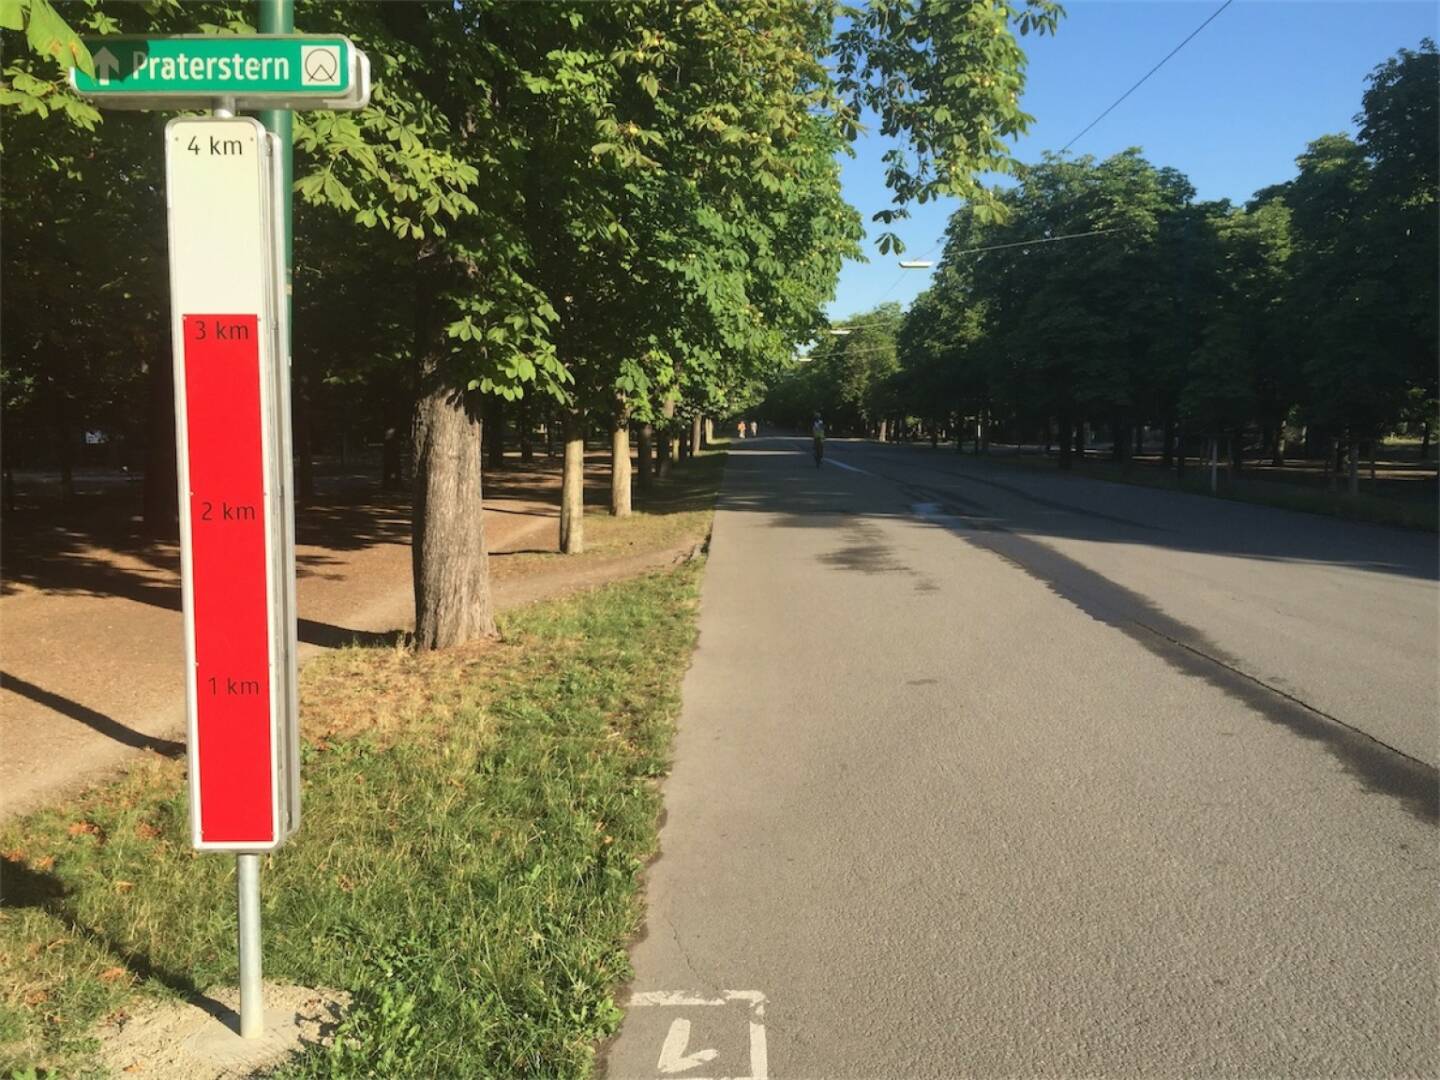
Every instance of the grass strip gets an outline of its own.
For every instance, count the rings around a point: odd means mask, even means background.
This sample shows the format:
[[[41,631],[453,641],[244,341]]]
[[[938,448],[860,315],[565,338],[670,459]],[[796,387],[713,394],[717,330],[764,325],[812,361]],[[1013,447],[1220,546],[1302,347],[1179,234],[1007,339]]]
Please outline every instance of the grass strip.
[[[620,1019],[613,992],[631,973],[625,943],[640,925],[639,875],[655,847],[660,798],[656,781],[665,769],[683,672],[694,644],[698,563],[520,610],[506,620],[501,643],[425,654],[390,648],[350,648],[312,662],[305,671],[305,820],[299,835],[263,865],[266,978],[351,991],[355,1002],[335,1046],[287,1066],[285,1076],[586,1076],[594,1043],[612,1032]],[[182,762],[151,757],[116,784],[0,829],[5,907],[0,910],[0,1073],[78,1076],[99,1074],[93,1025],[146,997],[186,995],[235,981],[233,859],[189,850]]]

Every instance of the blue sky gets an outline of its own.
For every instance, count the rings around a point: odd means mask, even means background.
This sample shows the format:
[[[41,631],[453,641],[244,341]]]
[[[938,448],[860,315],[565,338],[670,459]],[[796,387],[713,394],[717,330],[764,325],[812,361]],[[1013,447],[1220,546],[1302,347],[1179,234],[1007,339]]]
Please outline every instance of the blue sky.
[[[1309,141],[1327,132],[1352,131],[1368,72],[1401,47],[1415,48],[1424,36],[1439,37],[1436,5],[1427,0],[1340,2],[1305,0],[1237,0],[1070,150],[1103,157],[1137,144],[1156,166],[1174,166],[1188,175],[1200,198],[1246,199],[1258,188],[1293,177],[1294,161]],[[1068,14],[1054,37],[1020,39],[1030,58],[1022,107],[1036,119],[1014,152],[1021,161],[1037,161],[1043,151],[1063,146],[1213,12],[1222,0],[1064,0]],[[885,227],[868,221],[873,212],[889,205],[880,158],[890,141],[870,134],[856,144],[857,157],[842,162],[843,192],[866,220],[868,263],[846,263],[830,313],[836,322],[884,301],[908,303],[927,286],[929,271],[899,270],[894,257],[874,254],[873,240]],[[954,199],[912,209],[912,218],[896,226],[911,258],[938,248]]]

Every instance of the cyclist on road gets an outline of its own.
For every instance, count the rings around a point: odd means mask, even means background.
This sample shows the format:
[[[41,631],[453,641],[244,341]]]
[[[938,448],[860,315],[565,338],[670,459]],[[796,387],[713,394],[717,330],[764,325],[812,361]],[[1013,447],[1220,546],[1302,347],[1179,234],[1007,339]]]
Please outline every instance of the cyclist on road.
[[[816,466],[818,469],[823,458],[824,448],[825,428],[823,419],[818,411],[814,415],[812,426],[813,449]]]

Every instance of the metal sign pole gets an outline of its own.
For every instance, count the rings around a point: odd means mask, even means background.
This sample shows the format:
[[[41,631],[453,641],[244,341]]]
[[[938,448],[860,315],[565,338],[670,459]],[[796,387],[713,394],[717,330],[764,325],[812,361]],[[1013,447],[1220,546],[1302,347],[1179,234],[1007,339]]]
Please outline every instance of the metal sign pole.
[[[262,986],[262,952],[259,877],[259,854],[237,854],[238,946],[240,1006],[240,1035],[247,1039],[259,1038],[264,1032],[264,1010]]]
[[[237,943],[239,974],[239,1034],[246,1039],[260,1038],[264,1031],[264,1009],[262,983],[262,960],[263,954],[259,881],[259,855],[241,853],[236,855],[237,911],[238,918]],[[211,114],[218,118],[234,117],[234,99],[217,99]]]

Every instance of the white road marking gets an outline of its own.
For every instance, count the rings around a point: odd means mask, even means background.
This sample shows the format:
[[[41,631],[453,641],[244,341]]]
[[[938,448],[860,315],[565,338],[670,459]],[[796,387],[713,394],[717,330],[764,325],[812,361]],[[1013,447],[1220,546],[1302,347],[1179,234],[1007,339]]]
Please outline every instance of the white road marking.
[[[713,1059],[719,1054],[715,1049],[703,1049],[687,1054],[692,1022],[686,1019],[678,1018],[672,1022],[658,1059],[656,1068],[663,1074],[672,1074],[686,1071]]]
[[[861,468],[851,465],[846,464],[833,458],[823,459],[837,467],[860,474],[870,476],[876,475]]]
[[[632,993],[628,1002],[628,1007],[666,1007],[681,1008],[723,1006],[735,1001],[749,1004],[750,1075],[743,1077],[722,1078],[690,1077],[685,1080],[768,1080],[768,1054],[766,1033],[763,1021],[766,998],[762,992],[753,990],[726,990],[718,997],[708,997],[689,991],[656,991]],[[691,1022],[678,1017],[670,1026],[656,1066],[662,1074],[677,1074],[716,1058],[718,1051],[708,1048],[687,1055]]]

